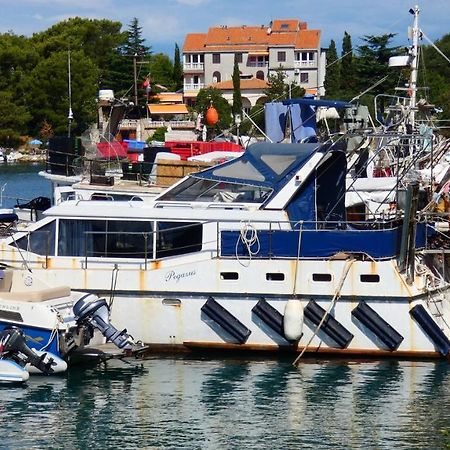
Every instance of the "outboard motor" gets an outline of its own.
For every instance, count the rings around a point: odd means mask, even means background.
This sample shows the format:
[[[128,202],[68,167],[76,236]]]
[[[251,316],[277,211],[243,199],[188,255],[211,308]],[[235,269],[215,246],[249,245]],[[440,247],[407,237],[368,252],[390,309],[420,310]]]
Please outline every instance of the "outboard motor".
[[[24,332],[20,329],[15,327],[11,327],[0,331],[0,352],[3,358],[10,359],[16,362],[23,367],[28,363],[35,367],[43,373],[48,375],[54,372],[52,366],[55,364],[53,358],[47,358],[47,354],[45,353],[39,356],[31,350],[26,343]]]
[[[79,324],[87,324],[100,331],[106,339],[114,344],[119,348],[125,350],[132,349],[134,342],[133,338],[128,334],[126,329],[119,331],[112,325],[109,322],[109,308],[105,299],[98,299],[93,301],[90,293],[79,299],[73,308],[74,314]]]

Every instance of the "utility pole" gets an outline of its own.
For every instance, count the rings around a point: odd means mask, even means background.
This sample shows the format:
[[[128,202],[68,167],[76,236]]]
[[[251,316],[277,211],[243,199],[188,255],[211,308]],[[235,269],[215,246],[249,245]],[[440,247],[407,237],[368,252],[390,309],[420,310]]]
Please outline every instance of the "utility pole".
[[[133,60],[134,78],[134,90],[135,104],[137,107],[138,103],[138,98],[137,79],[137,54],[136,52],[133,56]]]

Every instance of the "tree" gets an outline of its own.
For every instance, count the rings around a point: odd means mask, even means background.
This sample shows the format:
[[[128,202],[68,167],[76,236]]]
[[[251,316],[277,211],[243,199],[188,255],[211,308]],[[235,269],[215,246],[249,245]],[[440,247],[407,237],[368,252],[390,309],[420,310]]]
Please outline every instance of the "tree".
[[[287,98],[286,93],[285,87],[284,80],[286,76],[283,70],[280,68],[275,71],[275,73],[270,73],[268,76],[268,83],[269,87],[263,91],[267,97],[268,101],[272,102],[275,101],[280,101]]]
[[[167,88],[173,88],[173,75],[174,67],[170,58],[166,55],[162,53],[158,53],[151,56],[150,63],[148,69],[151,76],[152,83],[161,85]],[[155,89],[154,92],[158,92]]]
[[[133,18],[128,26],[128,30],[124,34],[125,38],[121,45],[118,45],[111,58],[110,71],[108,79],[109,85],[103,84],[103,87],[107,87],[114,90],[118,97],[134,96],[134,65],[136,61],[136,75],[137,81],[143,78],[142,74],[146,75],[150,72],[149,68],[149,64],[151,53],[151,47],[144,44],[145,40],[142,37],[142,31],[137,18]]]
[[[325,80],[325,86],[326,96],[329,98],[338,98],[340,90],[340,62],[339,62],[336,48],[335,41],[331,40],[329,48],[327,52],[327,64]]]
[[[447,121],[442,123],[447,124],[450,119],[450,85],[448,81],[450,78],[450,66],[443,56],[437,52],[435,48],[430,45],[422,47],[422,56],[425,62],[427,69],[427,76],[423,77],[419,71],[419,85],[429,87],[429,90],[424,90],[418,91],[418,95],[427,97],[428,101],[443,109],[443,112],[438,115],[438,120]],[[435,44],[445,56],[450,54],[450,34],[448,34],[435,42]],[[442,129],[443,134],[449,136],[450,132],[447,128]]]
[[[268,79],[269,87],[263,91],[267,97],[268,101],[272,102],[277,101],[281,101],[285,99],[292,98],[296,98],[303,97],[305,93],[305,89],[299,86],[294,82],[289,83],[285,83],[286,74],[285,73],[282,67],[276,69],[274,73],[269,74]]]
[[[234,61],[234,65],[232,78],[233,84],[233,96],[232,113],[234,117],[242,115],[242,99],[240,85],[240,73],[237,58],[235,53]]]
[[[26,82],[28,87],[26,96],[28,105],[33,114],[30,123],[30,133],[36,136],[45,120],[51,125],[57,135],[67,133],[69,103],[68,96],[68,52],[56,52],[46,59],[41,60],[31,72]],[[98,89],[98,80],[99,70],[92,60],[85,55],[83,51],[72,51],[71,56],[71,65],[72,107],[74,118],[72,129],[74,133],[81,133],[96,119],[96,100]]]
[[[179,44],[175,44],[174,58],[173,65],[173,80],[174,86],[173,86],[175,91],[182,89],[183,85],[183,69],[181,61],[180,52],[178,45]]]
[[[356,66],[358,78],[358,88],[362,90],[366,89],[390,73],[392,73],[392,69],[388,68],[389,57],[399,54],[399,47],[389,47],[388,44],[395,35],[390,33],[379,36],[365,36],[361,39],[366,43],[358,47],[357,51],[359,58]],[[391,79],[376,87],[370,92],[374,95],[392,89],[397,83],[398,79]]]
[[[39,132],[39,135],[44,142],[47,142],[50,138],[54,136],[53,128],[52,128],[51,124],[48,123],[46,119],[44,119],[41,128]]]
[[[0,144],[7,147],[16,146],[20,141],[20,135],[25,132],[27,123],[31,117],[24,106],[18,106],[15,102],[13,94],[8,91],[0,91]]]
[[[345,31],[342,43],[341,69],[340,76],[340,90],[344,98],[349,100],[357,93],[355,85],[356,83],[356,75],[354,70],[353,57],[353,49],[351,40],[351,36]]]
[[[214,126],[215,131],[223,131],[229,128],[232,120],[231,113],[231,107],[227,100],[222,95],[221,91],[215,88],[208,87],[200,90],[197,96],[196,101],[195,110],[200,113],[205,117],[207,109],[212,105],[217,110],[219,118],[218,123]]]

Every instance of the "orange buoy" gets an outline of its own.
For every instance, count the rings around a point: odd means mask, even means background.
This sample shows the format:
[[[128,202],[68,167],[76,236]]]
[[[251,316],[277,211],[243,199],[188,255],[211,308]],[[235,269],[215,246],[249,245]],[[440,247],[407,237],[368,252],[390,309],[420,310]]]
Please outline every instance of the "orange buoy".
[[[205,117],[205,121],[207,125],[213,126],[217,123],[219,119],[217,110],[212,106],[210,106],[207,110]]]

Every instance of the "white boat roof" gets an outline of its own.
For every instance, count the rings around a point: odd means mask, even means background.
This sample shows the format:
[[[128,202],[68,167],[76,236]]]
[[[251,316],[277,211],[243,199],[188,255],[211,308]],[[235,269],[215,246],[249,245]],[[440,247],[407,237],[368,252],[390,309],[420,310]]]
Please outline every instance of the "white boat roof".
[[[279,210],[259,210],[257,204],[225,203],[154,202],[150,203],[138,201],[116,201],[68,200],[43,212],[46,217],[94,218],[135,219],[161,219],[207,221],[211,220],[276,221],[288,221],[286,212]]]

